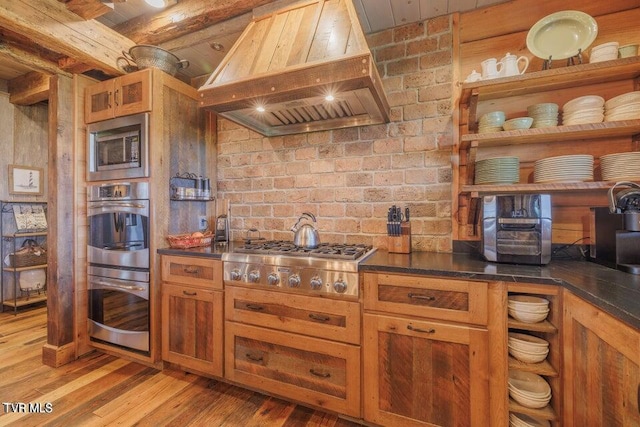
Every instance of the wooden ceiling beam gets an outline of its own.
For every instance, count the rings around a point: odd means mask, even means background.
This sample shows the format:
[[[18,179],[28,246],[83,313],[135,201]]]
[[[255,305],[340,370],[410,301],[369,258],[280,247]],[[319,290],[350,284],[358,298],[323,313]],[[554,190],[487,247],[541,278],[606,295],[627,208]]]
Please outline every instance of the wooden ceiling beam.
[[[67,9],[64,3],[47,0],[13,0],[11,1],[0,1],[0,27],[6,28],[37,42],[46,48],[86,64],[111,76],[121,75],[125,72],[118,66],[118,58],[122,56],[122,51],[127,51],[136,43],[94,20],[86,21]]]
[[[50,80],[50,75],[33,71],[13,79],[8,82],[9,98],[10,103],[17,105],[32,105],[43,101],[47,101],[49,96]]]
[[[113,10],[111,7],[99,0],[69,0],[64,2],[68,10],[87,20],[94,19],[107,13]]]
[[[33,54],[20,49],[14,46],[10,46],[4,43],[0,42],[0,57],[5,56],[9,57],[15,61],[35,71],[38,71],[47,74],[60,74],[71,78],[72,74],[60,68],[57,64],[48,61],[39,56]]]
[[[222,1],[200,0],[183,0],[175,5],[152,15],[142,15],[113,27],[115,31],[124,35],[138,44],[148,44],[158,46],[170,40],[198,31],[215,24],[252,11],[255,8],[272,2],[272,0],[226,0]]]

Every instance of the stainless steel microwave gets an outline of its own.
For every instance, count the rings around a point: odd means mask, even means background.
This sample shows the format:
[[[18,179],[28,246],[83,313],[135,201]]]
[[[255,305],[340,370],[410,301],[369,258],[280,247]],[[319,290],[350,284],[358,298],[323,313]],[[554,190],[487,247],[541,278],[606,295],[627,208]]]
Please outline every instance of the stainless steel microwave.
[[[87,128],[88,141],[87,152],[87,181],[116,180],[149,177],[148,155],[149,113],[141,113],[89,124]]]

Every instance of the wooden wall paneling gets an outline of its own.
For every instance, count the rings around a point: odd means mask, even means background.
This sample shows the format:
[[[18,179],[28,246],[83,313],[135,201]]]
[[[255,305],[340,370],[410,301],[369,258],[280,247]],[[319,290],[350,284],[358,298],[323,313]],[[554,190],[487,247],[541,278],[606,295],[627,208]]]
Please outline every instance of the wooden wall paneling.
[[[632,9],[638,7],[637,0],[619,0],[607,2],[595,0],[513,0],[489,7],[466,12],[461,15],[460,28],[461,42],[466,43],[471,41],[487,39],[512,32],[527,31],[540,19],[549,14],[562,10],[580,10],[594,17]]]
[[[69,250],[74,234],[74,211],[73,202],[74,186],[73,143],[74,139],[73,80],[63,76],[53,76],[51,82],[49,109],[49,155],[48,186],[56,190],[48,192],[48,267],[47,271],[48,295],[47,343],[43,349],[43,363],[52,366],[59,366],[75,359],[74,312],[74,291],[73,250]]]
[[[508,339],[507,332],[507,288],[505,282],[490,282],[489,287],[489,305],[488,309],[489,317],[487,326],[490,352],[489,369],[490,405],[490,418],[494,426],[500,425],[505,426],[509,424],[508,415],[508,391],[505,386],[508,376],[508,365],[506,356],[508,352],[507,343]]]

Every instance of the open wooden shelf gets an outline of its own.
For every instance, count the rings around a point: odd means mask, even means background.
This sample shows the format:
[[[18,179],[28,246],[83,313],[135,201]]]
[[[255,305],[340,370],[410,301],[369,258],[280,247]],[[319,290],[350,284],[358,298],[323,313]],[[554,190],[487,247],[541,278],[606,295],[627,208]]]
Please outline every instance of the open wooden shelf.
[[[545,376],[556,377],[559,375],[557,371],[546,359],[539,363],[526,363],[518,360],[511,356],[509,356],[508,363],[509,369],[513,369],[521,371],[534,373]]]
[[[549,91],[582,86],[586,86],[597,83],[609,82],[640,77],[640,56],[631,57],[595,63],[582,64],[554,69],[543,70],[515,76],[461,84],[461,103],[468,103],[472,96],[478,96],[481,101],[499,98],[537,93],[541,91]]]
[[[462,135],[460,139],[461,150],[477,146],[489,147],[494,146],[504,146],[520,144],[542,143],[622,137],[630,135],[640,134],[640,120],[617,121],[564,126],[558,126],[486,133],[480,134],[470,134]]]
[[[28,297],[20,297],[16,299],[9,299],[4,301],[3,304],[7,306],[14,307],[14,308],[21,307],[42,302],[47,300],[47,295],[43,292],[39,294],[31,295]]]
[[[596,181],[592,182],[557,183],[537,184],[528,183],[518,184],[506,184],[484,185],[461,185],[461,193],[466,193],[471,195],[471,197],[479,197],[484,194],[502,194],[525,193],[548,193],[570,191],[579,191],[608,190],[616,183],[605,181]]]
[[[557,328],[547,320],[541,322],[535,323],[528,323],[519,321],[509,316],[508,319],[508,329],[515,329],[531,331],[537,332],[552,333],[557,333]]]

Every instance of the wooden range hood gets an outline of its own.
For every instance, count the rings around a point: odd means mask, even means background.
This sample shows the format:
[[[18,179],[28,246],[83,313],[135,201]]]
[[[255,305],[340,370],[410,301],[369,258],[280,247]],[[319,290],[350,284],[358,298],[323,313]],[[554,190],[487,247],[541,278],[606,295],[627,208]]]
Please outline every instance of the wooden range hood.
[[[389,108],[378,72],[358,20],[351,0],[313,0],[296,4],[263,17],[254,19],[204,85],[199,88],[201,106],[266,136],[273,136],[389,122]],[[333,95],[334,101],[325,100],[327,95]],[[260,106],[264,111],[257,111]]]

